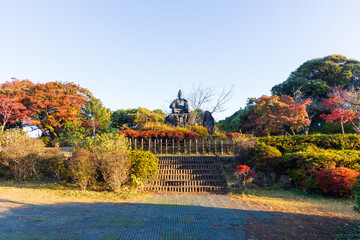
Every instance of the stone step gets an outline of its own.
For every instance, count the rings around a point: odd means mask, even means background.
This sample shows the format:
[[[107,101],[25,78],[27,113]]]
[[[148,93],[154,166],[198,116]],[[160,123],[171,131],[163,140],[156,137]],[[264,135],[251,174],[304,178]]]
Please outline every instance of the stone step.
[[[165,192],[188,192],[186,193],[195,192],[222,192],[226,189],[225,188],[224,186],[218,187],[220,186],[200,186],[192,187],[186,186],[188,187],[180,186],[149,186],[144,188],[145,191]]]
[[[179,175],[158,175],[158,180],[222,180],[223,178],[223,176],[219,174],[181,174]]]
[[[188,160],[172,159],[170,160],[159,160],[159,165],[179,164],[217,164],[216,160],[206,159]]]
[[[217,169],[159,169],[158,175],[174,175],[191,174],[219,174],[219,170]]]
[[[178,181],[164,181],[158,180],[160,181],[153,181],[152,180],[151,185],[156,186],[224,186],[225,182],[224,180],[196,180]]]
[[[200,159],[205,160],[209,160],[209,159],[211,160],[215,158],[211,156],[158,156],[156,157],[160,160],[202,160]]]
[[[219,168],[218,164],[170,164],[172,165],[168,164],[170,165],[159,165],[159,170],[166,169],[217,169]]]

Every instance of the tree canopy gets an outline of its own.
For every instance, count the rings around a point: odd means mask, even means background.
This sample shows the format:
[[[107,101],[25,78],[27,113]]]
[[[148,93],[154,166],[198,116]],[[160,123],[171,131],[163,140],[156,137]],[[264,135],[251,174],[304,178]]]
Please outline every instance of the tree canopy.
[[[144,125],[146,123],[151,122],[156,123],[154,122],[159,122],[163,123],[166,116],[166,115],[162,110],[158,109],[152,111],[145,108],[139,108],[141,107],[134,109],[120,109],[116,111],[115,110],[111,116],[111,119],[113,127],[120,129],[130,128],[134,128],[141,129]]]
[[[346,58],[345,56],[339,55],[331,55],[326,57],[313,59],[305,62],[293,72],[290,75],[286,81],[275,86],[271,90],[272,94],[280,96],[285,95],[289,95],[293,97],[297,91],[300,91],[306,98],[311,97],[311,98],[316,97],[324,98],[332,90],[330,89],[336,86],[342,86],[345,88],[356,87],[360,86],[360,62],[356,60]]]

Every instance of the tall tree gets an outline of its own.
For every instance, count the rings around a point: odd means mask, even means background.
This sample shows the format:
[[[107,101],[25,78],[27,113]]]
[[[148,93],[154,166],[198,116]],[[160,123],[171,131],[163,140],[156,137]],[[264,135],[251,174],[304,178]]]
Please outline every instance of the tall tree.
[[[295,92],[300,90],[307,98],[311,97],[314,101],[313,97],[326,98],[326,95],[330,92],[332,87],[338,86],[342,86],[345,88],[350,88],[353,86],[360,86],[360,62],[356,60],[346,58],[345,56],[339,55],[331,55],[326,57],[314,59],[307,61],[294,71],[290,75],[287,80],[282,83],[277,85],[272,88],[272,94],[280,96],[287,95],[294,97]]]
[[[30,116],[34,110],[30,103],[31,95],[35,85],[31,81],[27,80],[20,80],[13,78],[11,82],[8,81],[0,85],[1,110],[0,115],[2,123],[2,129],[5,129],[17,126],[18,127],[23,127],[24,124],[31,124]]]
[[[110,118],[112,113],[111,110],[103,106],[101,100],[94,97],[91,92],[87,91],[86,96],[86,100],[83,107],[82,107],[80,116],[82,123],[83,126],[91,129],[92,133],[93,136],[100,131],[101,132],[106,131],[109,127],[111,123],[111,122]]]
[[[0,119],[1,131],[4,131],[5,128],[8,123],[20,122],[23,121],[29,121],[28,112],[26,107],[21,104],[21,103],[17,97],[15,98],[10,98],[6,95],[0,94]]]
[[[263,96],[256,100],[255,113],[259,116],[256,120],[257,126],[268,134],[275,133],[283,133],[289,130],[293,135],[297,132],[302,130],[310,124],[306,110],[306,106],[310,104],[311,100],[309,99],[299,104],[295,102],[293,98],[287,95],[283,95],[281,98],[276,95],[270,97],[268,96]]]
[[[37,125],[44,135],[50,137],[51,141],[50,145],[55,145],[59,136],[63,129],[64,125],[68,122],[76,121],[81,109],[84,106],[86,99],[85,95],[87,90],[73,83],[49,82],[44,84],[40,83],[36,84],[31,95],[31,106],[34,112],[31,117],[33,123]]]

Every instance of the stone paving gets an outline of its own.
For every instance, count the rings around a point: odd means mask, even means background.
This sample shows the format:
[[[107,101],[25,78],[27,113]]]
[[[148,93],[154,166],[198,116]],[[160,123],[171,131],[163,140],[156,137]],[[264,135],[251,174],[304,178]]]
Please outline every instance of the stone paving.
[[[71,240],[126,239],[184,240],[189,239],[201,240],[234,239],[250,239],[246,234],[244,225],[250,218],[254,221],[266,221],[275,217],[266,212],[248,210],[226,195],[208,195],[157,195],[133,202],[125,203],[72,203],[49,205],[37,205],[0,201],[0,239],[20,239],[67,239]]]

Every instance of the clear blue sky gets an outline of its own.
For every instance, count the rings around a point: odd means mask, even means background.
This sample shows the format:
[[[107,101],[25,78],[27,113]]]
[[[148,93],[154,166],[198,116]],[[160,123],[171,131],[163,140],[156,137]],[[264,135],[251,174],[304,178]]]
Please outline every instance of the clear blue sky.
[[[32,80],[33,82],[62,81],[74,82],[88,89],[110,109],[145,107],[149,109],[168,109],[168,101],[175,98],[180,87],[186,96],[194,84],[201,84],[215,88],[228,87],[235,83],[234,96],[227,106],[227,111],[213,115],[218,120],[225,118],[244,106],[248,97],[259,97],[264,94],[269,95],[271,87],[283,81],[300,65],[307,60],[334,54],[341,54],[360,61],[360,1],[304,0],[299,1],[239,0],[230,1],[194,0],[144,0],[108,1],[74,0],[0,0],[0,82],[10,81],[12,77]]]

